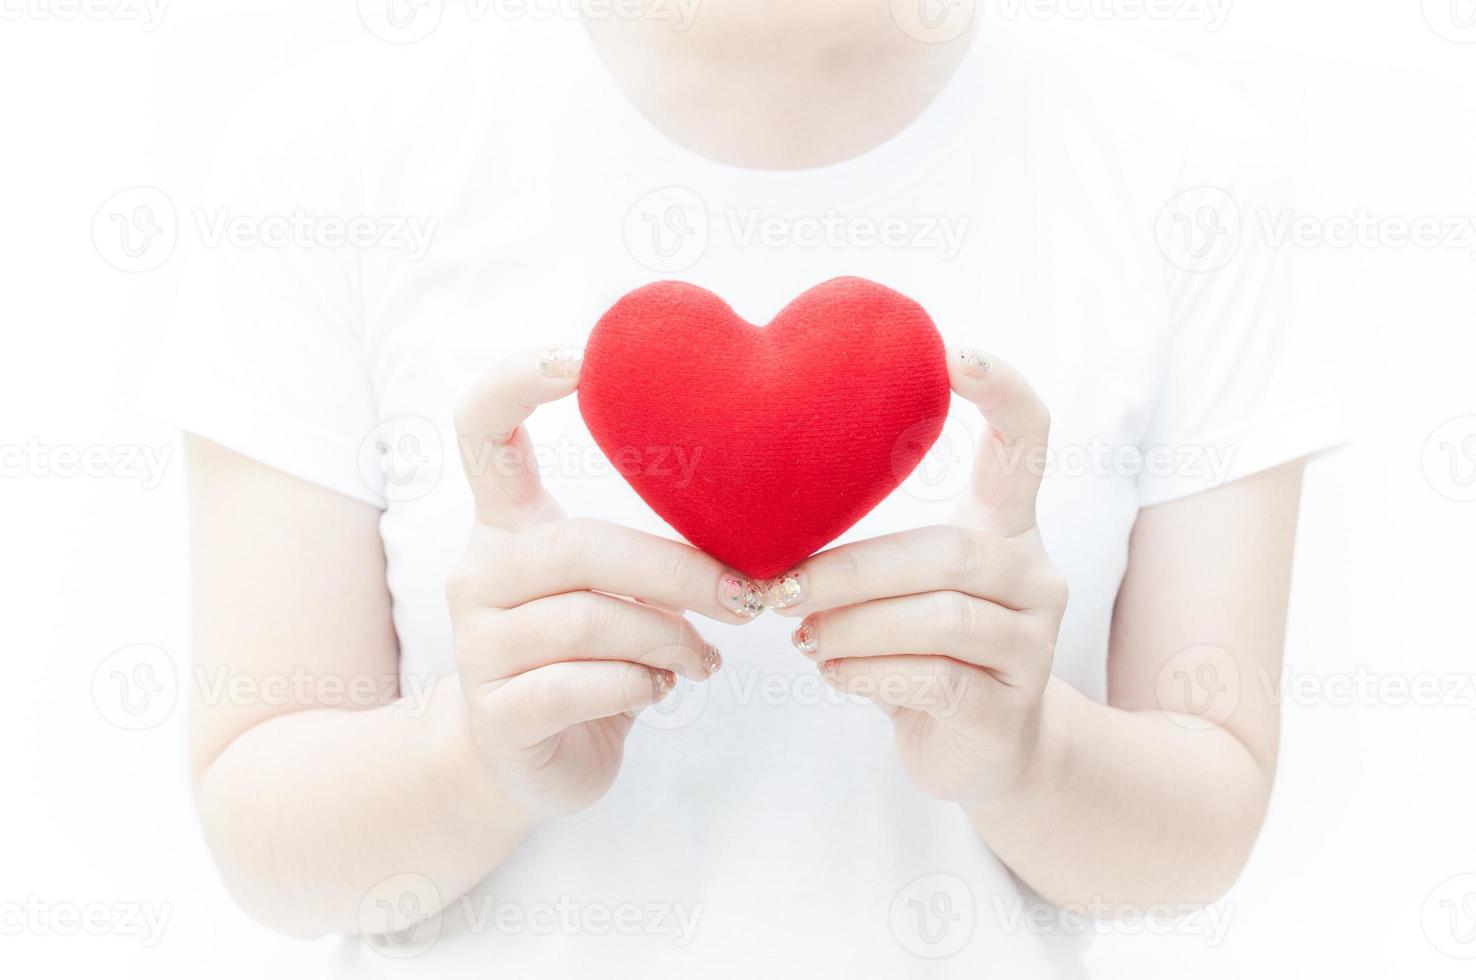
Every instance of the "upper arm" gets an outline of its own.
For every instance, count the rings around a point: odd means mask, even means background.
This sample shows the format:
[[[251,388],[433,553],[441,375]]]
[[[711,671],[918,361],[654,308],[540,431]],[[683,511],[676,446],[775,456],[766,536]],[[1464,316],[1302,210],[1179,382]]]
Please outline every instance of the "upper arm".
[[[185,435],[189,487],[192,648],[191,768],[197,777],[240,733],[273,717],[310,708],[369,708],[398,697],[398,653],[376,507],[283,473],[207,440]]]
[[[1298,460],[1207,491],[1142,510],[1132,532],[1128,568],[1117,598],[1110,641],[1108,689],[1110,704],[1128,710],[1160,710],[1196,718],[1192,724],[1215,723],[1241,740],[1268,777],[1274,769],[1279,731],[1278,709],[1273,698],[1280,672],[1303,461]]]

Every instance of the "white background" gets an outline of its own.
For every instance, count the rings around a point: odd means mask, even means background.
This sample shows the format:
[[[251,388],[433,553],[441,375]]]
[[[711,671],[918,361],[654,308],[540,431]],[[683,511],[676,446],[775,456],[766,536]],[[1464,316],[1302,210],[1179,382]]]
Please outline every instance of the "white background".
[[[1238,88],[1284,129],[1301,167],[1302,216],[1315,227],[1363,212],[1397,222],[1467,222],[1464,240],[1449,247],[1415,247],[1388,233],[1351,243],[1301,245],[1347,376],[1355,443],[1310,468],[1294,593],[1282,772],[1263,839],[1243,880],[1219,907],[1226,933],[1209,938],[1186,924],[1167,936],[1133,935],[1126,925],[1095,943],[1090,961],[1103,977],[1471,976],[1476,966],[1476,679],[1473,661],[1476,573],[1476,155],[1476,3],[1458,0],[1229,0],[1223,27],[1211,31],[1195,15],[1209,3],[1078,0],[1022,4],[1017,17],[1087,10],[1076,30],[1123,33],[1197,63]],[[183,711],[170,705],[187,664],[181,470],[170,432],[129,412],[183,271],[178,256],[147,272],[120,272],[108,238],[114,195],[140,184],[162,190],[182,214],[197,197],[219,129],[242,97],[282,68],[364,30],[352,0],[335,3],[0,0],[0,332],[0,581],[4,798],[0,811],[0,971],[6,975],[251,976],[315,975],[324,946],[277,938],[237,913],[217,881],[194,822],[183,764]],[[115,674],[148,681],[119,650],[142,644],[155,695],[141,715],[122,710]],[[152,936],[132,918],[142,911],[166,918],[162,936]],[[100,473],[69,473],[67,451],[88,455]],[[164,459],[158,484],[132,454]],[[1400,683],[1439,687],[1438,703],[1409,692]]]

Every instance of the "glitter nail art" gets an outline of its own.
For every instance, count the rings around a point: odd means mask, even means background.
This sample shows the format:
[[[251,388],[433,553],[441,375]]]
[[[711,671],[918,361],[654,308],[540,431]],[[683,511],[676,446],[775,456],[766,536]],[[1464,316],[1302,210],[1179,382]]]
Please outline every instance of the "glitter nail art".
[[[672,672],[665,670],[656,670],[654,676],[656,699],[659,701],[665,698],[675,687],[675,676]]]
[[[718,649],[711,644],[707,644],[704,650],[703,661],[704,667],[710,675],[717,672],[723,667],[723,659]]]
[[[732,574],[726,574],[721,577],[719,588],[719,598],[724,606],[735,613],[748,619],[756,618],[765,608],[763,591],[748,579]]]
[[[791,572],[770,581],[767,586],[767,604],[770,608],[781,609],[791,607],[803,601],[806,595],[803,579],[798,572]]]
[[[983,377],[989,374],[992,369],[992,364],[986,355],[974,348],[961,348],[958,353],[958,357],[966,373],[976,377]]]
[[[818,649],[818,638],[814,622],[810,619],[805,619],[792,634],[792,643],[799,651],[807,656],[814,656]]]
[[[583,350],[580,346],[562,345],[544,350],[538,353],[536,363],[538,372],[546,377],[557,378],[571,378],[577,376],[582,364]]]

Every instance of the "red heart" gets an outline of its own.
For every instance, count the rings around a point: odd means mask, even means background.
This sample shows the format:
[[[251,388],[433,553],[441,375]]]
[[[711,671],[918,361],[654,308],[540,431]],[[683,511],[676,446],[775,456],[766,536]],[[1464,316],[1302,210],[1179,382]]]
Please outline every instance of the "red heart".
[[[692,544],[746,575],[763,580],[785,572],[854,525],[909,475],[940,434],[951,398],[943,342],[922,306],[900,293],[861,278],[836,278],[804,292],[762,329],[743,321],[719,296],[675,280],[651,284],[624,295],[598,322],[587,345],[578,393],[580,410],[599,446],[641,497]]]

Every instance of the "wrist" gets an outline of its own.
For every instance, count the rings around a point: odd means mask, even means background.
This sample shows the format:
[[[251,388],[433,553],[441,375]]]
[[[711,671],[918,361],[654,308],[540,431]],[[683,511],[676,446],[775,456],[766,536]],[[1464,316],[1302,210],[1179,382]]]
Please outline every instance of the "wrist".
[[[437,680],[425,696],[428,700],[426,711],[430,717],[435,757],[452,798],[461,799],[464,805],[476,812],[486,814],[501,832],[525,835],[541,822],[500,785],[477,745],[466,700],[458,676],[450,675]]]
[[[1071,730],[1069,720],[1072,689],[1052,674],[1041,697],[1033,730],[1021,746],[1021,760],[1013,778],[985,801],[964,807],[976,824],[982,826],[1029,809],[1030,802],[1049,794],[1049,789],[1065,779],[1068,766]]]

